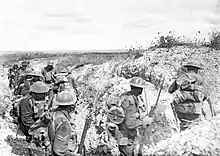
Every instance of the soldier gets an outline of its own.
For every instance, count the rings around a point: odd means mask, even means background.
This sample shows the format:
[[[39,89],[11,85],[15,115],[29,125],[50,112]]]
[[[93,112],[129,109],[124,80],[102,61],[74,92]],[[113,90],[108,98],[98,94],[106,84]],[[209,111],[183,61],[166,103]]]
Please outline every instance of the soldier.
[[[145,86],[145,82],[142,78],[138,77],[134,77],[130,80],[130,84],[131,90],[122,94],[120,98],[121,99],[121,105],[122,109],[116,109],[118,110],[114,111],[120,113],[115,115],[113,110],[113,113],[108,117],[112,118],[110,120],[115,122],[119,134],[115,134],[118,138],[115,139],[118,141],[118,145],[120,153],[120,156],[133,156],[134,154],[134,150],[137,142],[137,129],[142,127],[144,128],[152,123],[152,118],[150,118],[146,116],[142,116],[140,113],[139,106],[139,102],[138,98],[142,93],[143,89]],[[110,130],[111,132],[114,128],[114,124],[110,124]],[[120,118],[123,118],[124,116],[124,118],[123,122]],[[119,118],[119,119],[117,122],[117,118]]]
[[[45,83],[51,86],[52,86],[53,82],[54,84],[55,82],[56,81],[54,76],[56,73],[56,71],[53,65],[54,65],[52,61],[48,61],[47,64],[47,66],[42,69],[41,73],[44,77],[45,81]]]
[[[54,156],[62,156],[66,155],[71,156],[77,156],[81,155],[75,152],[76,148],[76,142],[71,139],[72,138],[73,130],[70,122],[71,114],[72,113],[74,113],[75,105],[75,104],[77,100],[76,95],[71,93],[67,91],[59,92],[56,98],[55,101],[58,106],[58,107],[54,112],[52,120],[53,122],[49,124],[48,128],[48,132],[50,140],[52,143],[52,152]]]
[[[14,92],[15,95],[26,95],[28,93],[30,86],[28,81],[29,81],[31,80],[29,76],[26,76],[29,74],[33,72],[34,71],[30,68],[26,68],[22,73],[19,78],[17,82],[17,85]]]
[[[29,92],[30,86],[34,83],[38,81],[43,81],[43,74],[42,76],[39,72],[33,71],[30,73],[26,73],[25,75],[25,79],[24,86],[22,88],[21,93],[23,96],[27,94]]]
[[[16,64],[14,64],[12,70],[13,68],[13,70],[15,74],[15,79],[14,77],[15,85],[16,86],[17,86],[18,78],[20,73],[19,72],[19,66]]]
[[[27,61],[22,61],[20,68],[19,69],[21,74],[29,65],[29,62]]]
[[[77,94],[75,95],[78,95],[77,85],[76,81],[73,77],[72,75],[71,77],[71,72],[69,71],[65,68],[63,68],[59,73],[55,75],[57,80],[55,84],[55,86],[60,86],[58,87],[60,91],[66,90],[73,91]]]
[[[13,68],[10,68],[8,71],[8,75],[9,85],[10,90],[11,89],[15,88],[15,74],[13,70]]]
[[[198,70],[202,69],[200,65],[197,62],[191,61],[187,63],[180,69],[184,69],[179,73],[177,78],[171,85],[168,90],[168,92],[174,96],[174,100],[173,100],[172,104],[176,112],[177,116],[180,121],[180,130],[182,131],[189,127],[190,123],[198,121],[201,119],[203,102],[207,99],[207,95],[206,86],[204,80],[200,74],[198,74]]]
[[[35,121],[37,121],[39,116],[40,116],[39,111],[42,107],[43,106],[37,105],[39,101],[45,101],[46,95],[46,93],[49,91],[49,87],[44,83],[40,81],[36,82],[30,86],[30,90],[28,94],[19,102],[19,127],[26,137],[26,141],[28,142],[31,140],[31,136],[28,132],[30,127],[34,124]]]

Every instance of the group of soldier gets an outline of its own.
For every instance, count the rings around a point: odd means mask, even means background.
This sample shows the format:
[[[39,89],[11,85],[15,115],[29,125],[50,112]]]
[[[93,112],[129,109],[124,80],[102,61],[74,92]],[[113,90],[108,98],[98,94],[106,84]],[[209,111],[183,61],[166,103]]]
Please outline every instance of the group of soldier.
[[[15,93],[18,95],[22,95],[22,99],[20,102],[20,128],[25,135],[28,142],[30,142],[33,138],[29,132],[36,127],[36,122],[41,118],[44,111],[54,108],[51,122],[49,122],[48,127],[49,144],[51,147],[51,154],[56,156],[71,155],[80,155],[70,147],[73,132],[71,120],[71,115],[74,111],[77,100],[77,95],[78,93],[74,79],[70,78],[68,70],[64,70],[59,73],[55,71],[51,62],[49,62],[47,67],[42,70],[41,74],[34,72],[27,64],[26,69],[22,68],[23,72],[15,84]],[[109,136],[115,137],[117,141],[120,154],[120,156],[133,156],[136,146],[136,140],[138,136],[138,128],[148,128],[152,123],[153,119],[147,115],[149,113],[140,113],[144,111],[140,109],[140,100],[143,92],[146,85],[146,81],[139,77],[133,77],[130,81],[130,91],[121,94],[118,98],[120,102],[116,102],[118,100],[109,100],[107,103],[109,107],[109,111],[114,110],[108,114],[107,125]],[[201,120],[203,115],[202,110],[203,102],[208,99],[208,96],[203,78],[198,71],[202,69],[201,65],[196,62],[191,61],[183,65],[180,69],[175,80],[168,89],[168,92],[174,96],[172,104],[174,108],[174,113],[180,122],[180,131],[182,131],[189,127],[190,123]],[[41,105],[38,101],[50,101],[45,105]],[[120,109],[112,109],[113,106],[119,105],[120,104]],[[16,91],[21,86],[20,91]],[[48,74],[49,70],[52,73]],[[46,77],[51,77],[50,80]],[[64,87],[61,86],[65,83]]]
[[[75,104],[77,100],[77,96],[78,94],[76,82],[69,71],[65,67],[58,72],[57,72],[54,66],[52,61],[48,61],[46,66],[39,72],[34,70],[27,61],[23,61],[21,66],[19,69],[18,65],[14,65],[9,71],[9,85],[13,92],[15,96],[14,101],[18,101],[15,109],[16,113],[12,110],[11,114],[15,113],[17,117],[15,123],[17,124],[18,128],[26,137],[26,141],[31,144],[35,140],[33,132],[35,129],[40,127],[39,123],[43,120],[54,121],[47,123],[48,130],[46,130],[48,138],[48,140],[43,139],[50,142],[46,142],[42,143],[49,149],[48,146],[52,146],[49,151],[51,155],[79,155],[68,150],[68,143],[71,137],[72,131],[72,124],[70,121],[71,113],[74,112]],[[38,142],[42,140],[37,140]]]

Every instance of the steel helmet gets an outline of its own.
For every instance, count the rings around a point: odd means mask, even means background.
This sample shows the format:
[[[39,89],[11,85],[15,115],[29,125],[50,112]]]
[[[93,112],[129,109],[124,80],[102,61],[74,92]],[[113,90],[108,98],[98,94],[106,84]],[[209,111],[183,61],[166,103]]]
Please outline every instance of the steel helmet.
[[[26,74],[29,75],[39,77],[43,77],[43,76],[40,72],[34,71],[33,72]]]
[[[61,83],[68,82],[68,81],[67,77],[63,76],[59,76],[56,78],[57,80],[56,84],[57,83]]]
[[[69,70],[65,68],[64,68],[59,72],[62,73],[69,73]]]
[[[195,67],[199,69],[202,69],[201,64],[197,62],[193,61],[190,61],[188,62],[184,65],[182,66],[187,68],[188,67]]]
[[[51,61],[50,59],[47,63],[47,66],[51,65],[52,67],[54,64],[52,60]]]
[[[30,63],[27,61],[22,61],[22,63],[20,64],[24,65],[28,65]]]
[[[146,84],[146,81],[139,77],[133,77],[130,81],[130,85],[141,88],[144,88]]]
[[[63,68],[60,72],[55,75],[56,76],[67,76],[70,72],[65,68]]]
[[[56,96],[55,103],[59,106],[65,106],[74,105],[76,103],[77,99],[76,95],[73,91],[73,93],[68,91],[63,91],[57,94],[59,95]]]
[[[30,86],[30,92],[39,93],[47,93],[48,92],[50,88],[44,83],[44,82],[38,81],[34,83]]]
[[[27,75],[31,75],[29,74],[33,72],[33,69],[29,67],[27,68],[23,71],[22,75],[26,76]]]
[[[14,69],[17,69],[18,67],[17,63],[16,65],[15,63],[13,66]]]

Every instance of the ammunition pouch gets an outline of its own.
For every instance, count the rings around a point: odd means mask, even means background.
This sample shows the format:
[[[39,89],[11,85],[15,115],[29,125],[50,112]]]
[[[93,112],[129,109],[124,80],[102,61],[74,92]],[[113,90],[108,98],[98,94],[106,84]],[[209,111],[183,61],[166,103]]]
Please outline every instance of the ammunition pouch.
[[[186,101],[199,102],[200,102],[204,101],[205,97],[205,93],[202,91],[203,87],[201,86],[195,85],[194,88],[195,86],[194,90],[190,91],[183,90],[179,90],[179,89],[174,92],[174,99],[175,103],[182,103]]]
[[[73,151],[73,152],[76,151],[77,147],[78,147],[77,140],[77,134],[76,133],[72,133],[71,136],[70,141],[68,143],[68,150]]]
[[[113,123],[108,123],[107,127],[108,133],[111,137],[114,137],[118,144],[119,145],[128,145],[129,141],[128,137],[123,136],[123,134],[119,129],[117,125]]]

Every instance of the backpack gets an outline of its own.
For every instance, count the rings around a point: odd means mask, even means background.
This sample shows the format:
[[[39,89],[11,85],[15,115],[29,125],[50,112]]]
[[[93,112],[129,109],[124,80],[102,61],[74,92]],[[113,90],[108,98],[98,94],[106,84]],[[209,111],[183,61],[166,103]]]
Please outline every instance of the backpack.
[[[125,112],[126,108],[132,103],[138,104],[137,103],[137,98],[134,97],[136,96],[130,95],[121,95],[123,96],[114,97],[109,99],[108,104],[108,105],[110,108],[108,112],[108,115],[107,116],[108,120],[114,124],[119,125],[125,120],[125,114],[126,116]]]
[[[175,109],[180,112],[190,114],[199,113],[201,112],[202,102],[203,100],[204,102],[205,95],[203,86],[201,86],[193,73],[184,73],[178,77],[176,81],[177,87],[178,88],[174,93],[174,101]]]
[[[191,74],[189,73],[184,73],[178,77],[176,81],[177,87],[178,88],[176,92],[175,93],[174,99],[176,103],[182,103],[186,101],[198,102],[202,102],[203,101],[205,96],[204,91],[204,90],[203,86],[199,85],[196,78]]]
[[[109,99],[108,103],[107,103],[110,109],[109,110],[107,116],[108,120],[112,123],[116,124],[116,125],[120,124],[124,121],[125,117],[125,113],[121,105],[122,103],[120,97],[116,97]]]
[[[129,141],[128,137],[123,135],[123,133],[120,128],[120,127],[124,127],[123,123],[125,119],[127,107],[131,105],[131,103],[136,105],[136,106],[138,110],[137,102],[138,104],[138,99],[133,95],[126,95],[126,94],[119,97],[110,98],[107,104],[110,108],[107,115],[107,123],[108,121],[107,128],[108,135],[115,138],[116,140],[118,145],[126,145],[130,142]],[[123,128],[126,132],[127,130],[126,128],[126,130]]]

